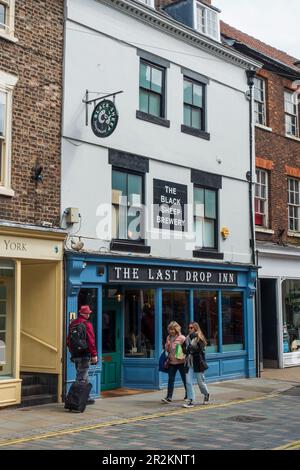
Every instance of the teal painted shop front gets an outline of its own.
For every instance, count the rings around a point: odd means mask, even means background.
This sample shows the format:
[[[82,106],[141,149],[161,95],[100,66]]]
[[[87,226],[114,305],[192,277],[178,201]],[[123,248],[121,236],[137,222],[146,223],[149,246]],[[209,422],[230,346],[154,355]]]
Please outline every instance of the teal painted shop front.
[[[92,320],[94,325],[99,356],[99,362],[96,367],[92,366],[90,372],[90,379],[93,384],[93,397],[101,396],[101,391],[122,387],[142,389],[160,389],[167,385],[167,375],[158,371],[158,362],[167,334],[167,324],[174,319],[181,325],[183,334],[187,334],[189,322],[193,320],[198,322],[206,335],[208,342],[206,353],[209,366],[206,376],[208,382],[255,376],[254,326],[253,297],[255,290],[256,271],[252,266],[171,261],[163,259],[146,259],[138,257],[80,254],[66,253],[66,260],[66,335],[70,320],[74,318],[80,305],[88,303],[93,311]],[[75,377],[75,369],[66,350],[66,390]]]

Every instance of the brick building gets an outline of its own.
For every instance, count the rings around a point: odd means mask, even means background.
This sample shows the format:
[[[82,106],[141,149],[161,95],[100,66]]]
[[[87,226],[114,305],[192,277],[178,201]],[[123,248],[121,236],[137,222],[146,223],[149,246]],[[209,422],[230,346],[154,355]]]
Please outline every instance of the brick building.
[[[62,282],[63,232],[59,229],[60,221],[60,167],[63,43],[63,24],[64,0],[0,0],[0,407],[20,402],[22,377],[25,383],[38,385],[38,378],[25,377],[23,373],[38,374],[45,384],[53,383],[53,395],[58,397],[61,369],[61,336]],[[31,391],[36,394],[43,390],[46,394],[47,388],[40,386]],[[29,392],[29,385],[23,387],[24,402]]]

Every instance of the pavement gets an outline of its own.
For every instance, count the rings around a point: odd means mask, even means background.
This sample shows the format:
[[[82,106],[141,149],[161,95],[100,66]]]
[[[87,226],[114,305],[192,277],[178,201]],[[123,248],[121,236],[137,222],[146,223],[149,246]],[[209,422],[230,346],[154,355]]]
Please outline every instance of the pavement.
[[[20,441],[26,442],[37,438],[61,435],[66,435],[86,429],[95,429],[149,420],[149,425],[152,419],[194,411],[182,409],[184,393],[183,388],[176,388],[174,393],[173,402],[169,405],[162,404],[160,400],[165,396],[165,390],[145,392],[136,391],[136,395],[133,390],[124,396],[120,396],[98,399],[95,404],[87,407],[84,414],[71,413],[65,410],[63,404],[53,404],[24,408],[13,408],[0,409],[0,449],[6,447],[9,442]],[[284,374],[276,378],[265,378],[245,379],[214,383],[208,385],[211,398],[211,405],[217,414],[219,408],[232,404],[239,405],[271,398],[300,384],[300,368],[294,368],[289,374],[283,370]],[[196,401],[201,406],[202,400],[198,388],[196,388]],[[264,371],[264,377],[268,375],[268,371]]]

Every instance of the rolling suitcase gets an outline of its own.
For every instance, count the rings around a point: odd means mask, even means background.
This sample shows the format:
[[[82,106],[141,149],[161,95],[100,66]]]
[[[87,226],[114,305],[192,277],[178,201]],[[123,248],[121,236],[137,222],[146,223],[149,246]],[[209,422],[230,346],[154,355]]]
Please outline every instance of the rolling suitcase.
[[[83,413],[85,410],[87,402],[90,392],[92,388],[92,384],[85,382],[79,382],[75,381],[71,386],[67,396],[65,400],[65,404],[64,408],[70,411],[74,411]]]

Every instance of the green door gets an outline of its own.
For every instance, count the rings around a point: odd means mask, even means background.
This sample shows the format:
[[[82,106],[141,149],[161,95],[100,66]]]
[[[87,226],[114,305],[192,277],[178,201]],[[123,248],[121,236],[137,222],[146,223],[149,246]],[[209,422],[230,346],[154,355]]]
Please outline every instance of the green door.
[[[118,388],[121,386],[121,358],[120,335],[120,324],[121,326],[120,318],[121,306],[115,301],[108,300],[103,303],[102,318],[102,381],[101,388],[103,391]]]

